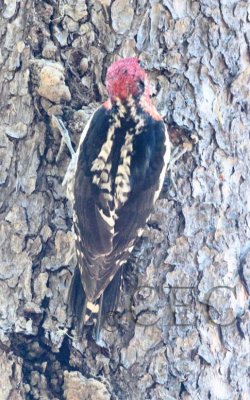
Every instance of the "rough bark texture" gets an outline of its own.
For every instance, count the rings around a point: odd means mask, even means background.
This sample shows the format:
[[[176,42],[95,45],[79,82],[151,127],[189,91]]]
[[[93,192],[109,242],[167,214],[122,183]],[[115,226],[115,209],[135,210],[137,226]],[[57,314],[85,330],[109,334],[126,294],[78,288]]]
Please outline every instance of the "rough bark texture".
[[[248,400],[247,376],[249,341],[249,313],[247,303],[250,282],[249,137],[250,71],[249,62],[250,18],[249,1],[227,0],[136,0],[63,0],[59,1],[0,0],[0,123],[0,211],[1,215],[0,242],[0,399],[64,399],[68,400],[101,399],[219,399]],[[60,116],[68,128],[75,144],[92,110],[106,98],[104,78],[107,67],[115,58],[139,55],[149,73],[154,101],[167,123],[187,128],[199,135],[199,143],[177,163],[171,174],[178,192],[167,175],[165,188],[142,238],[127,265],[124,294],[120,306],[116,325],[102,330],[103,347],[96,345],[88,329],[82,343],[66,335],[66,295],[72,271],[75,265],[73,237],[71,231],[71,209],[61,185],[70,157],[66,148],[56,160],[61,138],[51,116]]]

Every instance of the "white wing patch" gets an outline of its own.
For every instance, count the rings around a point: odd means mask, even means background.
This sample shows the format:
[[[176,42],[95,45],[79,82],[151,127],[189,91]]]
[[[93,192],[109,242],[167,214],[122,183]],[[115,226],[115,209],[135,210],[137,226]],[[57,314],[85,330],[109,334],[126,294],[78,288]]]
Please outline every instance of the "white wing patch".
[[[114,212],[109,213],[112,215],[108,216],[104,213],[102,209],[97,208],[98,211],[102,219],[107,223],[110,228],[110,230],[111,230],[113,234],[114,232],[115,218],[116,220]]]
[[[128,102],[130,109],[131,116],[134,120],[136,128],[135,135],[137,135],[141,133],[142,131],[142,129],[145,125],[145,120],[138,114],[135,102],[132,96],[130,96]]]
[[[99,184],[100,178],[100,171],[104,169],[105,167],[107,174],[110,170],[111,166],[108,168],[106,168],[108,159],[111,153],[112,149],[115,130],[121,126],[121,124],[120,120],[116,117],[113,124],[110,127],[107,134],[107,139],[105,143],[103,144],[99,154],[96,159],[92,162],[91,172],[97,172],[97,174],[94,174],[95,182],[92,182],[98,184]]]
[[[131,190],[130,179],[130,170],[131,158],[133,150],[133,136],[130,132],[126,132],[125,141],[120,151],[120,159],[116,175],[114,179],[114,192],[112,192],[112,183],[111,170],[112,166],[109,160],[114,144],[114,137],[116,129],[121,127],[120,119],[116,115],[114,122],[110,127],[108,132],[106,141],[103,145],[96,159],[92,163],[91,171],[95,174],[93,174],[92,182],[98,186],[102,192],[102,197],[107,203],[107,212],[97,207],[98,214],[108,226],[111,234],[114,235],[114,231],[115,221],[117,217],[116,212],[127,200]],[[121,104],[118,108],[120,117],[124,116],[125,109]]]
[[[130,179],[130,169],[131,159],[133,148],[133,135],[127,132],[125,138],[125,142],[121,149],[120,159],[120,163],[118,167],[117,174],[115,180],[115,209],[119,209],[127,200],[131,190]]]
[[[75,177],[78,161],[80,150],[81,145],[83,142],[86,136],[90,126],[92,120],[97,110],[96,109],[88,121],[81,135],[77,150],[75,154],[73,155],[69,165],[66,172],[63,182],[62,181],[62,186],[66,186],[66,190],[67,196],[71,203],[74,204],[74,187]]]
[[[113,201],[113,197],[111,193],[112,189],[112,185],[111,178],[110,174],[112,165],[108,160],[112,150],[114,138],[115,130],[121,126],[121,122],[116,115],[113,126],[111,125],[107,135],[107,140],[103,145],[97,157],[92,164],[91,171],[94,172],[93,179],[93,183],[97,185],[103,192],[102,194],[105,201],[108,203]],[[103,214],[104,218],[106,216]]]
[[[165,128],[165,143],[166,148],[164,156],[164,165],[159,177],[159,184],[158,188],[155,192],[153,200],[153,204],[157,200],[160,194],[163,184],[166,172],[170,159],[170,154],[171,146],[167,130],[167,128]]]

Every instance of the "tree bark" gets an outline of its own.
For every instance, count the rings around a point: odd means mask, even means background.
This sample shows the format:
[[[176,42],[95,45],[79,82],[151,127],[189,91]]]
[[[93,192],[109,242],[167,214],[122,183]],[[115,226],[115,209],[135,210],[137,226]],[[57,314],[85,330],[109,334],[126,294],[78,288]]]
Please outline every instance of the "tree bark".
[[[0,0],[0,115],[1,121],[0,168],[0,243],[0,400],[33,399],[64,399],[68,400],[101,399],[186,399],[248,399],[247,371],[249,360],[248,311],[247,306],[250,283],[249,135],[250,73],[249,61],[250,17],[249,1],[223,0],[136,0],[64,0],[58,1]],[[61,139],[53,116],[60,117],[67,127],[75,145],[86,122],[93,110],[106,99],[104,79],[107,68],[117,57],[137,56],[142,60],[149,75],[153,100],[168,125],[187,129],[200,137],[198,143],[176,163],[171,173],[167,174],[163,192],[142,237],[126,266],[125,287],[115,325],[106,324],[102,332],[102,347],[94,343],[89,327],[82,341],[69,335],[66,317],[67,291],[75,262],[71,207],[61,184],[70,159],[69,153],[65,147],[58,154]]]

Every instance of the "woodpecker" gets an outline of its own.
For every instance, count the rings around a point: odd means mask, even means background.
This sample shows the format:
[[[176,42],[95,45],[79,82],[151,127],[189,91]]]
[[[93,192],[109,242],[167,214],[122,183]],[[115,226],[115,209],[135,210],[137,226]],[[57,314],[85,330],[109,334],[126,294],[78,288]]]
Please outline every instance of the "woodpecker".
[[[148,77],[137,58],[125,58],[115,62],[108,68],[105,82],[109,98],[93,114],[82,133],[77,150],[72,159],[65,178],[68,186],[68,193],[73,205],[73,221],[75,236],[77,263],[69,290],[68,305],[69,315],[74,317],[74,324],[80,336],[84,327],[91,319],[96,324],[95,332],[97,340],[105,316],[117,308],[122,278],[122,269],[134,246],[136,238],[141,235],[161,190],[170,157],[170,143],[166,127],[161,117],[151,102]]]

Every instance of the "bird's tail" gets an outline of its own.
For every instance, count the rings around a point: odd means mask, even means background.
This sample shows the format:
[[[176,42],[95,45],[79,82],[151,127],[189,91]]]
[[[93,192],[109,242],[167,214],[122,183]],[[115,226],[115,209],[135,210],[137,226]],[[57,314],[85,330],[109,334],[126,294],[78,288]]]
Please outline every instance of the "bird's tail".
[[[76,329],[77,335],[81,338],[83,335],[84,326],[94,324],[95,326],[95,339],[98,340],[100,331],[105,320],[111,313],[115,311],[119,301],[122,288],[123,278],[123,271],[122,266],[118,271],[113,279],[101,295],[94,303],[87,300],[81,280],[80,268],[76,267],[70,285],[68,296],[68,317],[72,322],[72,327]]]

